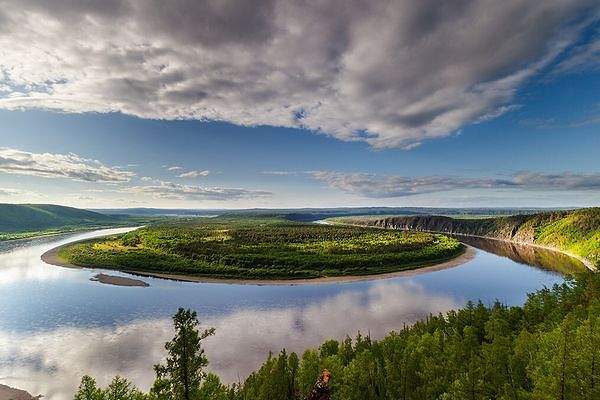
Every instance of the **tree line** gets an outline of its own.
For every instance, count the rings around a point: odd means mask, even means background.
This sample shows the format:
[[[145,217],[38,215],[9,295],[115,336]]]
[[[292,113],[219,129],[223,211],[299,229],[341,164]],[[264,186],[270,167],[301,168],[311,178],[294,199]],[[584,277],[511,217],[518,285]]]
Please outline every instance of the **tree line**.
[[[217,375],[205,371],[208,362],[201,345],[203,339],[213,334],[214,329],[199,331],[196,312],[180,309],[173,319],[176,335],[166,346],[168,356],[163,363],[155,366],[156,381],[148,393],[143,393],[124,378],[116,377],[107,388],[99,388],[91,377],[83,378],[74,400],[117,400],[124,399],[147,400],[297,400],[306,398],[323,369],[331,372],[330,390],[332,400],[393,400],[458,399],[473,400],[494,399],[507,400],[530,399],[585,400],[600,399],[600,276],[588,273],[529,295],[524,305],[519,307],[508,307],[498,303],[488,307],[481,303],[468,303],[464,308],[429,317],[411,326],[402,327],[378,341],[359,333],[354,339],[328,340],[318,348],[306,350],[301,356],[282,350],[278,355],[270,355],[262,366],[240,383],[228,385],[221,382]]]

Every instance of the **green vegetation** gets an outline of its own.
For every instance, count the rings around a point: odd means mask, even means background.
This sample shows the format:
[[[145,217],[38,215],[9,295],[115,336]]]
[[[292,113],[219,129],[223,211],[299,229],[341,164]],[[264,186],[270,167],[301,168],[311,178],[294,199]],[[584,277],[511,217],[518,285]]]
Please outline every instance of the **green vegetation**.
[[[0,241],[7,240],[24,239],[93,229],[124,226],[140,225],[159,221],[163,221],[168,218],[157,216],[145,217],[122,215],[107,215],[92,211],[62,206],[46,204],[0,204]]]
[[[463,252],[463,247],[458,241],[439,234],[399,232],[357,227],[302,224],[274,218],[214,218],[191,221],[153,225],[122,235],[72,245],[61,249],[58,254],[60,258],[72,264],[83,266],[99,266],[118,269],[193,275],[221,278],[266,279],[289,278],[313,278],[331,276],[375,274],[401,270],[454,257]]]
[[[40,231],[76,225],[98,225],[114,223],[120,221],[117,218],[95,212],[69,207],[45,204],[0,204],[0,232]]]
[[[0,233],[0,241],[13,240],[28,239],[40,237],[53,235],[62,234],[103,227],[103,225],[92,226],[88,225],[74,225],[60,228],[35,231],[14,232],[6,233]]]
[[[570,211],[561,211],[541,213],[530,215],[517,215],[505,217],[474,219],[459,219],[441,216],[425,216],[380,218],[372,217],[339,219],[336,221],[368,226],[375,226],[385,228],[407,229],[484,236],[551,247],[577,255],[588,260],[596,267],[600,269],[600,208],[589,208]]]
[[[523,307],[506,307],[498,303],[491,307],[470,303],[464,308],[442,315],[430,316],[425,320],[391,333],[379,341],[360,335],[353,340],[348,337],[342,341],[328,340],[317,349],[309,349],[300,357],[284,350],[277,356],[269,356],[262,366],[241,383],[229,386],[222,384],[217,376],[203,372],[206,363],[192,362],[186,364],[200,367],[186,369],[185,375],[177,375],[177,385],[187,380],[192,383],[189,399],[244,400],[303,400],[324,367],[331,371],[332,400],[414,400],[555,399],[584,400],[600,398],[600,275],[588,273],[550,289],[544,289],[530,295]],[[186,398],[174,390],[158,392],[156,383],[149,394],[143,394],[122,378],[118,378],[106,389],[98,389],[91,378],[85,376],[75,400],[131,399],[148,400],[172,400]],[[194,352],[187,346],[167,345],[170,359],[182,359],[187,354],[202,355],[200,341],[194,338]],[[185,329],[196,329],[195,315],[187,312]],[[131,397],[115,396],[113,387],[127,387]],[[176,338],[181,337],[182,325],[176,323]],[[210,332],[201,335],[197,332],[189,337],[206,337]],[[100,397],[89,397],[85,393],[101,393]],[[163,378],[159,376],[157,380],[159,388]]]

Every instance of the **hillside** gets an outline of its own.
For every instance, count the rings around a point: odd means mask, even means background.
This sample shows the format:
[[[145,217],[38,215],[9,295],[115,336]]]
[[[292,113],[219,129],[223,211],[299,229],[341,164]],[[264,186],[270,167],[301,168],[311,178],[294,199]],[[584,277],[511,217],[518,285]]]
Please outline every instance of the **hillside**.
[[[418,216],[347,218],[341,220],[348,223],[384,228],[410,230],[444,232],[442,233],[482,236],[517,242],[550,247],[582,257],[589,261],[597,268],[600,268],[600,208],[590,208],[577,210],[548,212],[526,215],[473,219],[460,219],[443,216]]]
[[[39,231],[74,226],[88,225],[92,226],[107,225],[120,221],[118,218],[86,210],[56,205],[44,204],[0,204],[0,232],[6,233]]]
[[[114,215],[149,216],[210,216],[241,217],[276,217],[288,219],[293,221],[306,222],[335,217],[373,215],[383,216],[400,215],[440,215],[459,216],[463,217],[467,215],[474,216],[494,216],[520,214],[532,214],[548,210],[532,208],[438,208],[416,207],[339,207],[335,208],[285,208],[221,209],[171,209],[149,208],[101,209],[91,210],[105,214]]]

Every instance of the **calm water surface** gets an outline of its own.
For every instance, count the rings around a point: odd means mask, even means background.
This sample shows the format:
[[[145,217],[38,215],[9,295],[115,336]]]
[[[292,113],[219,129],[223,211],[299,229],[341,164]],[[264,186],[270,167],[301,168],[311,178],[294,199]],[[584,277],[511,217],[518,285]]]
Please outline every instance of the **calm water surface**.
[[[51,400],[71,399],[82,374],[92,374],[103,385],[117,374],[131,378],[141,388],[148,389],[153,377],[152,365],[163,358],[163,343],[172,336],[170,317],[180,306],[197,310],[203,325],[215,327],[217,334],[205,341],[211,369],[227,381],[237,381],[261,363],[270,351],[278,352],[282,348],[300,352],[329,338],[340,338],[361,331],[378,338],[387,332],[431,313],[436,313],[463,306],[467,300],[481,300],[487,305],[497,300],[510,305],[523,304],[528,292],[563,281],[563,272],[585,269],[580,262],[556,253],[492,241],[471,239],[469,243],[478,248],[475,259],[456,267],[407,277],[348,283],[281,286],[190,283],[150,278],[143,278],[151,287],[122,287],[106,285],[89,279],[101,270],[61,268],[40,261],[40,255],[59,244],[125,230],[114,229],[26,242],[0,243],[0,383],[21,388]]]

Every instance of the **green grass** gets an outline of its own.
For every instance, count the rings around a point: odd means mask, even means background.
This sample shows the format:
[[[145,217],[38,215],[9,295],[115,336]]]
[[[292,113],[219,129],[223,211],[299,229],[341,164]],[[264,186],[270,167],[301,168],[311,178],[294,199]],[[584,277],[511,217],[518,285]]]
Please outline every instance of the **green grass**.
[[[61,249],[58,256],[70,263],[82,266],[99,266],[119,269],[195,275],[222,278],[265,279],[293,278],[313,278],[333,276],[377,274],[413,268],[417,266],[454,257],[464,251],[460,242],[443,235],[416,232],[412,233],[343,226],[332,226],[296,223],[274,218],[217,218],[150,226],[122,235],[72,245]]]

